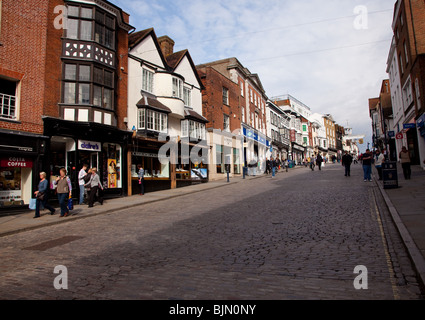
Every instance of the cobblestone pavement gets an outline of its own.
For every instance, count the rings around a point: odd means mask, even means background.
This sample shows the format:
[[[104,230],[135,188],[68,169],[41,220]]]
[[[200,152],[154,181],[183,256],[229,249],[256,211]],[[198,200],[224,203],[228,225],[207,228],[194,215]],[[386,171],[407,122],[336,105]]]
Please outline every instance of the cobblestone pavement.
[[[360,167],[354,165],[351,179],[344,177],[342,166],[328,165],[320,172],[303,168],[286,173],[279,173],[275,179],[265,177],[173,199],[17,234],[0,238],[0,299],[168,299],[222,300],[351,299],[422,299],[421,293],[413,268],[374,183],[364,183]],[[368,290],[354,289],[354,268],[359,265],[366,266],[368,273]],[[54,274],[54,268],[59,265],[66,266],[68,275],[68,290],[58,290],[53,287],[55,278],[65,273]]]

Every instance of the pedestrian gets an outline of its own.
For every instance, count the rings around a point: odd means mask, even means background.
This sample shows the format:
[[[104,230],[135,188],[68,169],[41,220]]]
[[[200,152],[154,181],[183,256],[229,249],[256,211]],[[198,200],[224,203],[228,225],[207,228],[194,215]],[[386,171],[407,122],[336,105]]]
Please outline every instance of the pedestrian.
[[[270,161],[268,158],[266,161],[266,172],[264,172],[268,175],[269,175],[271,166],[270,165]]]
[[[310,169],[313,171],[315,170],[315,158],[313,155],[309,160]]]
[[[79,205],[82,205],[84,201],[85,188],[84,185],[85,184],[84,177],[87,176],[87,172],[86,171],[88,167],[88,165],[86,164],[84,164],[81,169],[78,176],[79,188],[80,192],[79,199]]]
[[[319,153],[316,159],[316,163],[319,169],[320,172],[321,170],[323,159],[320,153]]]
[[[406,147],[405,148],[403,145],[402,150],[399,155],[400,160],[402,165],[403,171],[404,176],[406,180],[410,180],[411,176],[411,163],[410,154]]]
[[[288,171],[289,165],[289,161],[290,160],[286,159],[284,160],[285,170],[287,173]]]
[[[379,178],[379,180],[381,180],[383,179],[382,170],[382,164],[385,160],[385,158],[384,154],[379,151],[381,150],[376,150],[376,157],[375,166],[378,172]]]
[[[144,195],[144,170],[142,166],[143,165],[138,165],[138,174],[140,189],[140,195]]]
[[[371,173],[372,155],[369,149],[368,148],[364,154],[363,153],[362,160],[364,175],[364,182],[368,182],[367,181],[371,182]]]
[[[345,154],[343,155],[341,160],[342,164],[345,168],[345,175],[346,177],[350,177],[351,175],[351,166],[353,161],[353,157],[347,152],[349,151],[345,151]]]
[[[43,205],[43,207],[49,210],[50,210],[52,216],[55,212],[55,209],[48,204],[49,190],[49,184],[47,180],[46,179],[46,173],[41,171],[40,176],[40,181],[38,187],[38,191],[35,191],[34,193],[36,197],[36,205],[35,214],[34,218],[39,218],[40,216],[40,206]]]
[[[91,171],[92,171],[91,176],[89,182],[84,186],[89,186],[90,188],[89,201],[88,206],[89,208],[93,207],[95,200],[96,196],[97,197],[97,201],[102,205],[103,205],[103,199],[102,195],[103,187],[100,181],[100,177],[97,173],[97,168],[92,168]]]
[[[270,160],[270,165],[272,173],[272,178],[274,178],[276,174],[276,163],[274,159],[272,157]]]
[[[54,183],[57,187],[56,189],[61,211],[60,217],[67,217],[69,214],[68,203],[68,199],[71,198],[72,194],[72,187],[70,179],[66,175],[66,170],[67,169],[64,168],[60,169],[60,176],[56,179]]]

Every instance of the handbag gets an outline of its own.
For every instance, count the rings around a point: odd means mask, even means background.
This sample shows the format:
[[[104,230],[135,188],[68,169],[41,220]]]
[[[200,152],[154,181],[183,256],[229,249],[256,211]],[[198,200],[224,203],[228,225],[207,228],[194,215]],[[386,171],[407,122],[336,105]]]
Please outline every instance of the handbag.
[[[43,192],[38,192],[36,198],[37,199],[43,201],[45,197],[45,193]]]
[[[69,210],[73,210],[74,209],[72,197],[71,199],[71,196],[68,200],[68,208]]]

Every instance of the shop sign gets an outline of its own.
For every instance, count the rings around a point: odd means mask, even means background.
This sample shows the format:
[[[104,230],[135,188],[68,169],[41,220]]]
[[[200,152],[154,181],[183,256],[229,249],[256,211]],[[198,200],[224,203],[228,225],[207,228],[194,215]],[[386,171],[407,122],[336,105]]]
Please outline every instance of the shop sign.
[[[91,151],[100,152],[101,150],[101,144],[102,143],[89,141],[79,140],[78,143],[78,149],[81,150]]]
[[[417,120],[417,124],[418,128],[421,128],[425,126],[425,114],[422,114]]]
[[[156,158],[158,158],[158,154],[152,153],[136,152],[132,152],[132,155],[138,157]]]
[[[11,157],[7,158],[3,158],[0,163],[1,167],[14,167],[31,168],[33,167],[33,163],[32,160],[29,160],[25,158],[19,157]]]
[[[414,123],[407,123],[409,124],[404,124],[403,127],[405,129],[412,129],[416,128],[416,124]]]
[[[404,137],[403,133],[399,133],[396,135],[396,139],[398,140],[402,140]]]

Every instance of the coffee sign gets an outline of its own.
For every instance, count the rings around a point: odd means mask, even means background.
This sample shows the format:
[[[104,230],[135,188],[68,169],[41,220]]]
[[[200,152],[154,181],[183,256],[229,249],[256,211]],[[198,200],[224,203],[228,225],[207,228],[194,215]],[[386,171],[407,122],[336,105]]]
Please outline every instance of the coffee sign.
[[[10,157],[8,158],[3,158],[0,163],[1,167],[11,167],[32,168],[33,166],[33,161],[22,157]]]

